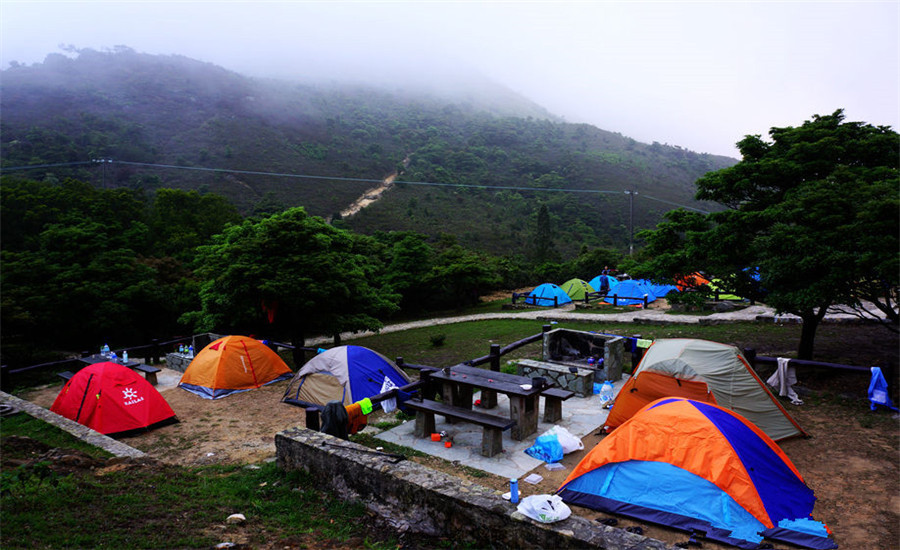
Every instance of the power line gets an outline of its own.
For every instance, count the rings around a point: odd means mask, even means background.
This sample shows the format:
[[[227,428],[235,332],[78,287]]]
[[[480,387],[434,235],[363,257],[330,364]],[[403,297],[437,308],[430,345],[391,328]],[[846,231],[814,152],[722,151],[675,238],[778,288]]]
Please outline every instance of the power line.
[[[237,174],[302,179],[338,181],[379,184],[384,182],[379,179],[346,177],[274,172],[227,169],[124,161],[108,159],[96,159],[91,161],[21,166],[13,167],[3,167],[0,171],[15,171],[102,163],[104,167],[108,163],[155,168],[200,171],[204,172]],[[394,180],[395,184],[459,188],[464,188],[544,192],[555,192],[601,194],[619,194],[620,191],[589,189],[577,189],[513,186],[433,182]],[[706,214],[710,212],[697,208],[646,195],[640,195],[648,199]]]
[[[14,167],[0,167],[0,172],[13,171],[28,170],[44,168],[60,167],[80,165],[85,165],[94,164],[95,161],[77,161],[79,162],[58,163],[48,164],[30,165]]]

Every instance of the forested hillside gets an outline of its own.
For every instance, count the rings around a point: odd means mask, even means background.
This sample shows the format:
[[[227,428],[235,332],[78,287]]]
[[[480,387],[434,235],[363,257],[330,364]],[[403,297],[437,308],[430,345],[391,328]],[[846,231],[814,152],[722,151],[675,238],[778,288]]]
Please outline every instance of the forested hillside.
[[[1,158],[4,169],[28,165],[67,164],[19,172],[25,177],[52,182],[71,176],[99,187],[145,189],[173,188],[223,194],[243,213],[279,211],[290,206],[303,206],[310,214],[332,218],[386,176],[398,171],[398,182],[373,205],[337,223],[366,235],[381,230],[410,230],[431,235],[451,233],[464,245],[496,254],[528,254],[536,233],[536,219],[542,204],[550,213],[552,251],[565,260],[584,246],[624,249],[629,239],[629,197],[624,191],[634,189],[634,230],[653,227],[675,204],[715,210],[715,204],[694,202],[695,180],[706,172],[733,165],[734,159],[695,153],[675,146],[643,143],[587,125],[560,122],[539,107],[503,89],[478,97],[391,92],[369,88],[250,79],[213,65],[177,56],[152,56],[121,48],[113,52],[81,51],[75,59],[52,53],[42,64],[14,66],[2,72]],[[112,159],[113,163],[90,163],[96,159]]]

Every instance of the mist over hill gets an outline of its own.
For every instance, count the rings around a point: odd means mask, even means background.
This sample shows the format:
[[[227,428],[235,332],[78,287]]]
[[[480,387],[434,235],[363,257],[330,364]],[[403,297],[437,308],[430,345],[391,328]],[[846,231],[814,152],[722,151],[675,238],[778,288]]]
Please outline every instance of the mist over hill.
[[[0,159],[5,169],[30,165],[63,165],[3,173],[50,181],[71,177],[107,187],[196,189],[225,195],[245,213],[268,212],[295,205],[357,231],[410,230],[437,236],[448,232],[467,246],[501,254],[520,253],[534,237],[536,214],[543,203],[549,207],[555,247],[563,257],[577,252],[583,246],[617,248],[627,246],[631,227],[629,198],[634,200],[634,231],[655,226],[663,213],[679,205],[711,211],[719,206],[694,201],[694,182],[701,174],[735,164],[736,159],[697,153],[676,146],[640,143],[620,134],[584,124],[569,124],[513,92],[472,75],[453,82],[436,80],[414,87],[328,81],[251,78],[187,57],[147,55],[122,47],[108,53],[82,49],[73,57],[51,53],[42,64],[14,66],[0,73]],[[339,213],[390,174],[398,180],[379,199],[356,214],[342,219]],[[113,163],[90,163],[97,159],[111,159]]]

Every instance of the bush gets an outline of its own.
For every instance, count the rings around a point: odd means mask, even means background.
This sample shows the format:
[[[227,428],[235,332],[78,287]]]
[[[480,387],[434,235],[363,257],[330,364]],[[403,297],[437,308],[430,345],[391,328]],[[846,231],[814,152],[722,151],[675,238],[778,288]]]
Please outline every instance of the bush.
[[[437,335],[433,335],[429,337],[430,342],[432,346],[436,348],[444,345],[446,338],[446,334],[439,334]]]

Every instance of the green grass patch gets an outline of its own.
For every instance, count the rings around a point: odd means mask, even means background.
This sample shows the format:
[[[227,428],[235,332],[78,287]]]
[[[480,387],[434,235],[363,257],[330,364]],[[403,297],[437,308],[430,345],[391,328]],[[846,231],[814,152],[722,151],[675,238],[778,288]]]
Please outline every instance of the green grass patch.
[[[78,439],[65,431],[25,413],[20,413],[0,419],[0,432],[4,438],[11,436],[27,437],[41,442],[52,448],[58,448],[75,449],[95,458],[107,458],[114,455]],[[15,448],[3,446],[3,457],[8,458],[27,459],[31,456],[18,456]]]
[[[97,476],[86,474],[61,475],[50,470],[46,463],[2,471],[2,504],[4,512],[4,548],[53,548],[74,547],[107,548],[185,548],[208,547],[229,539],[229,533],[238,528],[225,524],[225,518],[234,513],[243,513],[248,522],[239,528],[260,542],[268,542],[273,532],[283,538],[303,537],[311,547],[343,546],[351,537],[366,537],[365,510],[362,504],[344,501],[316,488],[317,483],[303,471],[282,471],[273,462],[254,470],[235,466],[191,468],[168,466],[143,466]],[[395,541],[382,541],[374,547],[395,548]]]
[[[479,321],[437,325],[398,332],[373,335],[352,340],[353,344],[370,348],[390,358],[403,357],[405,362],[439,367],[451,365],[488,355],[491,343],[503,346],[541,332],[545,321],[522,319],[492,319]],[[778,346],[788,350],[796,350],[800,333],[799,325],[781,326],[751,322],[710,325],[686,324],[645,324],[589,322],[562,322],[551,324],[552,329],[563,328],[628,336],[639,334],[644,338],[700,338],[735,345],[742,349],[746,347],[758,348],[761,343],[779,342]],[[542,343],[537,341],[503,356],[502,362],[523,358],[540,358]],[[439,349],[431,345],[431,336],[446,335],[445,342]]]

